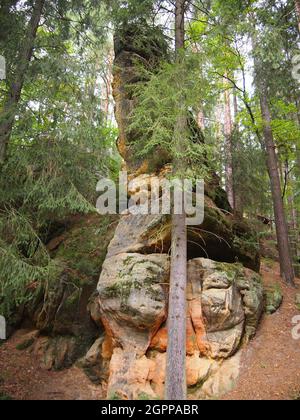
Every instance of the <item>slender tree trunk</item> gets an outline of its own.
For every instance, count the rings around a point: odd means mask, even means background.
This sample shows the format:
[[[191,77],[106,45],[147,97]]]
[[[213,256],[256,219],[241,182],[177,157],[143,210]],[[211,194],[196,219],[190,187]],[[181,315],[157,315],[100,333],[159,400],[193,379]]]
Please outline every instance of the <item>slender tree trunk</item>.
[[[168,327],[167,367],[166,370],[166,400],[186,400],[186,296],[187,262],[187,235],[185,215],[173,215],[172,224],[172,247],[170,283],[169,304]]]
[[[4,162],[6,154],[7,146],[9,142],[20,97],[26,75],[33,52],[34,43],[42,12],[45,0],[37,0],[34,4],[31,18],[28,25],[23,44],[18,57],[16,72],[8,97],[0,114],[0,164]]]
[[[234,114],[235,124],[237,124],[238,108],[238,101],[237,96],[236,89],[234,89],[233,98]]]
[[[186,217],[183,209],[183,215],[173,215],[172,220],[171,270],[170,279],[168,329],[167,363],[166,370],[166,375],[165,396],[166,400],[185,400],[187,396],[186,375],[186,296],[187,274],[187,236]],[[176,0],[176,46],[177,60],[181,59],[179,52],[184,48],[184,9],[186,4],[186,0]],[[179,150],[183,150],[184,146],[183,142],[186,137],[187,121],[184,109],[178,120],[175,129],[175,134],[177,146]],[[174,162],[175,166],[175,170],[179,168],[179,173],[182,173],[182,162]],[[181,104],[177,105],[182,108]]]
[[[198,126],[204,134],[205,126],[205,116],[203,107],[203,103],[201,103],[200,102],[199,107],[197,114],[197,124]],[[192,46],[192,52],[196,54],[199,54],[201,51],[201,47],[198,42],[194,42],[194,44]],[[197,6],[196,5],[192,5],[192,13],[193,19],[197,20],[197,18],[199,10]]]
[[[107,64],[106,74],[104,75],[103,79],[105,86],[105,94],[103,110],[104,110],[105,120],[106,123],[111,120],[110,111],[111,90],[113,74],[113,53],[110,49],[107,54],[108,56],[106,64]]]
[[[299,34],[300,32],[300,0],[295,0],[295,4],[296,10],[298,20],[298,24]]]
[[[237,181],[236,176],[236,170],[234,170],[234,184],[235,206],[235,210],[238,215],[243,216],[244,211],[243,200],[243,191],[241,185],[242,183]],[[237,154],[239,157],[242,153],[242,145],[241,143],[239,134],[238,115],[239,110],[238,109],[238,102],[237,97],[236,90],[234,90],[233,98],[234,114],[234,131],[236,138],[236,142],[235,146],[236,148]],[[237,164],[235,161],[236,159],[235,158],[233,165],[235,169]]]
[[[298,23],[298,28],[299,34],[300,36],[300,0],[295,0],[295,6]],[[296,158],[298,169],[299,174],[300,172],[300,149],[296,144]],[[297,116],[298,124],[300,124],[300,123],[299,101],[297,95],[295,99],[295,104],[297,108]]]
[[[187,0],[176,0],[175,9],[175,48],[177,56],[177,60],[178,58],[178,54],[180,50],[184,49],[185,34],[185,7],[187,3]]]
[[[293,256],[295,260],[295,275],[299,277],[299,268],[298,261],[300,257],[299,246],[299,231],[298,227],[297,214],[294,202],[294,198],[293,194],[290,194],[288,198],[288,202],[290,215],[290,236],[291,248]]]
[[[295,175],[299,180],[300,178],[300,148],[296,143],[296,161],[297,165]],[[296,210],[296,219],[298,227],[298,244],[300,244],[300,230],[299,232],[300,224],[299,212],[300,211]],[[300,114],[298,111],[296,115],[295,113],[295,122],[299,124],[297,125],[300,125]],[[297,275],[299,278],[300,274],[300,268],[298,265]],[[300,248],[298,251],[299,258],[298,259],[300,265]],[[299,105],[296,100],[296,104],[298,110],[299,109]]]
[[[263,128],[265,144],[267,165],[271,186],[274,210],[280,261],[281,273],[282,276],[289,285],[294,285],[295,276],[291,254],[288,233],[288,227],[285,215],[279,173],[279,167],[271,124],[271,115],[267,95],[267,90],[264,82],[260,81],[258,76],[261,109],[264,127]]]
[[[216,105],[214,113],[214,117],[216,121],[216,139],[218,143],[221,143],[221,140],[223,136],[223,129],[222,125],[220,121],[220,115],[222,115],[223,107],[221,103],[221,101],[218,101]]]
[[[225,166],[226,188],[228,199],[232,209],[235,210],[235,203],[234,184],[234,180],[233,175],[234,177],[233,164],[233,138],[232,140],[233,132],[233,127],[231,109],[230,97],[230,93],[228,89],[225,90],[225,123],[224,127],[225,137]]]
[[[270,180],[271,189],[275,220],[276,233],[279,253],[281,276],[289,285],[295,286],[295,273],[292,260],[288,232],[288,226],[284,208],[279,171],[279,164],[278,157],[276,153],[276,146],[274,140],[272,126],[272,120],[268,97],[268,91],[266,81],[263,70],[256,56],[254,54],[254,63],[256,83],[260,99],[261,112],[262,116],[264,142],[258,133],[263,148],[265,152],[268,172]],[[256,46],[256,38],[255,33],[252,39],[253,49],[255,52]]]
[[[202,131],[204,134],[205,126],[205,117],[204,112],[202,106],[200,106],[197,116],[197,122],[198,126]]]

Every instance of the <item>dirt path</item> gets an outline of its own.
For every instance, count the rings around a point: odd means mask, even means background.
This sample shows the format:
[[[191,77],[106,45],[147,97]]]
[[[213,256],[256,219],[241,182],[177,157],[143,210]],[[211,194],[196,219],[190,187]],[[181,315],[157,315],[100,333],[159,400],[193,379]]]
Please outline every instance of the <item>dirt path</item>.
[[[283,283],[280,277],[278,263],[271,268],[263,264],[262,273],[265,284],[272,284],[276,283],[280,284],[284,295],[284,300],[282,305],[278,312],[270,316],[264,316],[256,337],[245,349],[242,356],[242,361],[241,374],[238,382],[236,388],[223,399],[228,400],[291,400],[300,399],[300,340],[293,339],[291,330],[294,326],[292,322],[293,317],[300,315],[300,311],[296,308],[295,301],[295,296],[300,293],[300,289],[296,290],[286,287]],[[300,281],[298,280],[296,285],[300,286]]]
[[[291,331],[293,327],[292,322],[293,317],[300,314],[295,305],[295,296],[300,290],[294,290],[286,287],[280,278],[278,264],[271,267],[263,266],[262,273],[266,284],[280,284],[284,295],[284,301],[282,306],[276,314],[264,317],[256,337],[245,349],[242,354],[241,374],[236,388],[222,399],[246,400],[269,399],[277,400],[284,399],[300,399],[300,340],[296,341],[292,337]],[[20,351],[15,348],[25,331],[18,331],[11,339],[0,347],[0,399],[8,395],[15,399],[32,400],[98,400],[103,398],[103,391],[101,387],[92,385],[82,371],[76,367],[60,372],[50,372],[41,369],[29,350]]]
[[[96,386],[92,384],[81,370],[75,367],[64,371],[56,372],[47,371],[40,368],[38,363],[29,350],[20,351],[16,349],[16,345],[20,342],[20,338],[24,333],[24,331],[18,331],[10,340],[0,347],[0,400],[9,397],[20,400],[98,400],[103,398],[103,392],[101,386]]]

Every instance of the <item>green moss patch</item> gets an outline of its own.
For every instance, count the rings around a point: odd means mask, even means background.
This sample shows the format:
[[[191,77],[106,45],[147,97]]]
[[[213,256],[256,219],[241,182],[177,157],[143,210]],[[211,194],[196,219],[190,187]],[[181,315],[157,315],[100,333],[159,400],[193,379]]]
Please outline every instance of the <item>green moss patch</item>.
[[[281,288],[279,284],[275,284],[266,288],[264,292],[265,300],[265,312],[269,315],[271,315],[275,313],[280,307],[283,301],[283,296]]]

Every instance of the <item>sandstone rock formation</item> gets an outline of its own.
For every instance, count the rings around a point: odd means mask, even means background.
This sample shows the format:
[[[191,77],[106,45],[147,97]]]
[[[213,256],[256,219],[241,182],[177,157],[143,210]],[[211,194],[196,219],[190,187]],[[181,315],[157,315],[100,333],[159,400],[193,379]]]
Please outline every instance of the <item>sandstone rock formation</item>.
[[[70,366],[79,359],[78,363],[93,382],[107,384],[107,398],[139,399],[163,397],[167,340],[168,289],[170,264],[169,257],[171,238],[170,215],[137,215],[123,214],[116,227],[114,218],[104,219],[89,216],[71,227],[67,233],[53,237],[48,247],[52,257],[64,267],[53,282],[43,289],[32,306],[26,309],[27,317],[38,331],[31,343],[33,352],[45,369],[59,369]],[[213,398],[231,387],[238,374],[240,345],[255,334],[263,306],[262,287],[258,273],[260,262],[255,235],[245,221],[233,216],[225,194],[216,175],[212,173],[205,187],[205,218],[202,226],[189,227],[188,238],[187,349],[187,375],[190,398]],[[139,135],[127,130],[129,115],[135,104],[131,89],[140,77],[135,66],[136,61],[153,68],[167,53],[164,42],[151,34],[147,36],[148,29],[130,28],[122,40],[116,40],[114,95],[116,103],[116,116],[120,131],[119,150],[135,183],[128,186],[131,195],[141,183],[149,182],[154,175],[163,177],[169,169],[167,155],[144,163],[133,158],[132,145]],[[204,142],[201,131],[195,127],[195,134]],[[96,293],[95,289],[101,266],[102,270]]]
[[[133,146],[135,142],[139,137],[139,133],[130,131],[128,129],[130,114],[134,107],[135,103],[133,92],[136,83],[141,80],[141,76],[137,66],[143,66],[148,70],[157,67],[161,60],[166,58],[168,54],[168,46],[158,28],[151,28],[146,25],[129,25],[123,27],[123,30],[120,29],[114,41],[115,58],[114,63],[113,94],[115,101],[115,114],[119,128],[119,132],[118,149],[125,162],[130,173],[134,172],[141,168],[141,172],[146,172],[149,166],[149,162],[143,162],[135,158],[133,153]]]
[[[166,318],[167,284],[169,280],[169,257],[164,254],[158,254],[148,255],[123,253],[106,259],[98,286],[98,290],[100,302],[101,317],[103,324],[109,327],[114,344],[142,356],[147,351],[152,337]]]
[[[165,323],[167,312],[167,302],[166,283],[168,279],[168,256],[163,254],[122,254],[107,259],[101,275],[98,287],[102,320],[106,328],[106,333],[111,337],[114,348],[109,368],[108,396],[117,395],[121,398],[136,399],[145,394],[150,398],[163,397],[164,383],[164,368],[166,357],[167,333]],[[228,375],[236,377],[238,368],[235,357],[232,362],[223,362],[236,354],[243,340],[247,340],[254,334],[263,310],[263,290],[260,276],[238,264],[221,263],[201,258],[189,261],[188,272],[187,357],[187,374],[190,396],[207,397],[217,396],[227,389],[226,383],[220,390],[214,391],[215,383],[224,369]],[[229,387],[231,381],[226,382]]]
[[[157,27],[154,29],[145,25],[131,25],[130,28],[125,26],[115,37],[115,52],[113,93],[115,101],[115,114],[119,129],[118,148],[130,177],[135,179],[136,187],[150,182],[152,176],[163,177],[170,163],[167,156],[160,150],[145,161],[140,161],[133,152],[139,140],[139,132],[129,130],[130,115],[136,103],[134,95],[134,88],[139,81],[146,76],[139,71],[141,66],[154,71],[161,61],[168,58],[168,47]],[[210,169],[210,176],[205,185],[205,219],[203,225],[189,229],[189,258],[206,257],[217,261],[234,262],[241,262],[247,267],[256,271],[260,269],[259,246],[256,235],[246,221],[232,215],[226,194],[220,186],[219,177]],[[170,239],[170,223],[167,217],[160,218],[154,217],[140,218],[128,216],[122,219],[113,242],[110,247],[109,255],[118,252],[134,252],[149,253],[149,247],[154,252],[158,252],[157,246],[158,240],[153,243],[153,238],[159,235],[161,251],[166,253],[169,249]],[[193,135],[200,143],[205,141],[203,134],[191,116],[189,123],[193,130]],[[129,194],[134,191],[129,188]],[[197,242],[197,247],[191,244]],[[203,165],[210,165],[206,161]]]
[[[260,267],[259,248],[255,235],[245,221],[232,215],[226,195],[220,186],[218,177],[212,172],[205,188],[205,217],[203,225],[189,228],[188,242],[187,345],[187,378],[190,398],[212,398],[220,395],[231,387],[239,374],[239,347],[254,335],[263,309],[263,291],[260,277],[257,273]],[[167,341],[166,323],[168,307],[169,257],[171,235],[170,216],[122,215],[109,248],[98,285],[98,302],[93,303],[92,314],[94,320],[104,325],[106,337],[103,347],[110,343],[111,358],[109,365],[107,388],[108,398],[139,399],[163,397]],[[140,79],[135,62],[154,68],[166,54],[164,43],[154,37],[151,28],[125,28],[115,41],[115,69],[113,90],[116,104],[116,117],[120,130],[119,149],[132,180],[135,176],[135,186],[129,186],[130,195],[141,184],[149,183],[152,176],[160,176],[166,171],[167,155],[160,160],[141,162],[136,160],[132,152],[132,144],[138,140],[139,134],[127,131],[130,113],[136,104],[131,89]],[[201,131],[195,128],[200,141],[204,141]],[[149,29],[149,36],[144,35]]]

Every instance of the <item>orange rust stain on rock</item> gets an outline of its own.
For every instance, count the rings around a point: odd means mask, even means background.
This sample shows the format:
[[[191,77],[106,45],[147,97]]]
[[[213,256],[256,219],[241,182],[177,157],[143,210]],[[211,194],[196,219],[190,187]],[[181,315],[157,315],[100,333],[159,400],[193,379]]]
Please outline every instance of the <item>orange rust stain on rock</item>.
[[[201,303],[200,299],[194,299],[189,302],[189,312],[191,321],[195,332],[196,338],[197,346],[199,350],[202,355],[208,355],[210,350],[210,346],[206,339],[206,331],[204,322],[202,314],[202,310]]]
[[[167,348],[167,341],[168,337],[167,332],[167,328],[165,327],[163,327],[156,333],[152,339],[150,346],[150,349],[156,350],[160,352],[166,352]]]
[[[106,335],[102,345],[102,357],[105,359],[111,359],[113,352],[114,348],[112,338],[108,335]]]

